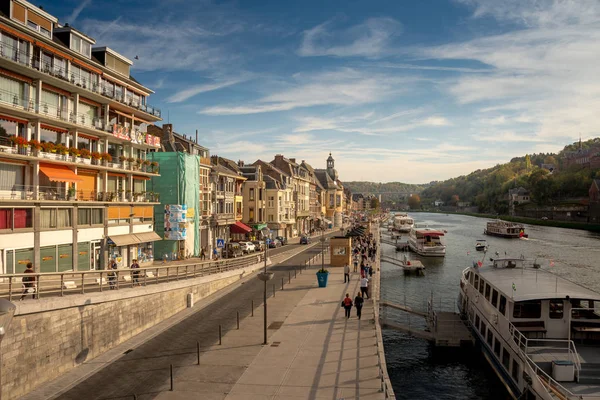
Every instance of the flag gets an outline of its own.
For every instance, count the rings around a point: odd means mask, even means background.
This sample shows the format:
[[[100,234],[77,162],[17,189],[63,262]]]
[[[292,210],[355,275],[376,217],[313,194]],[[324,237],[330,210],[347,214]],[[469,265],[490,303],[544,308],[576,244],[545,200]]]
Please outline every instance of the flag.
[[[516,287],[513,281],[512,286],[512,290],[515,291],[516,291]]]
[[[553,267],[555,264],[553,260],[550,260],[550,267]]]
[[[478,261],[477,263],[478,267],[481,267],[482,265],[482,261]]]

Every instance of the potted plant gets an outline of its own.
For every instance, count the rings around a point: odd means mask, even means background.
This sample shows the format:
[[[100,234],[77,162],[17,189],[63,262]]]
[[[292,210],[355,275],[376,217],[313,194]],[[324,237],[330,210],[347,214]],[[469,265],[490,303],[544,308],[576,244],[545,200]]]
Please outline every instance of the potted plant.
[[[125,162],[129,159],[126,156],[122,155],[120,157],[119,155],[119,160],[121,163],[123,168],[125,168]]]
[[[323,268],[321,268],[316,272],[319,287],[326,287],[328,279],[329,271]]]
[[[74,162],[78,161],[76,159],[80,154],[80,150],[75,147],[70,147],[68,150],[70,157],[71,155],[73,159],[73,163]]]
[[[158,169],[159,163],[156,161],[152,161],[151,164],[152,168],[152,172],[154,173],[158,173]]]
[[[91,155],[92,159],[94,163],[94,164],[98,165],[102,157],[101,153],[97,152],[92,152]]]
[[[37,156],[42,148],[42,146],[40,142],[37,140],[33,139],[29,141],[29,145],[34,149],[34,155]]]
[[[86,148],[82,148],[84,149],[80,149],[79,152],[80,157],[87,160],[91,159],[91,151]]]
[[[29,142],[25,138],[18,136],[11,136],[10,139],[14,146],[18,147],[18,153],[21,154],[25,155],[28,151],[26,150],[29,146]]]
[[[68,195],[69,201],[75,201],[76,199],[76,195],[75,197],[76,192],[75,187],[74,185],[70,185],[68,191]]]
[[[45,153],[51,153],[55,152],[55,147],[54,143],[50,142],[45,142],[41,143],[41,145],[42,148]]]
[[[151,164],[150,160],[145,160],[143,161],[144,169],[148,173],[150,168],[149,168]]]
[[[133,157],[128,157],[127,160],[128,161],[130,165],[132,170],[135,169],[135,158]]]
[[[102,160],[104,161],[104,165],[107,165],[108,162],[112,162],[112,156],[108,153],[106,152],[101,154]]]

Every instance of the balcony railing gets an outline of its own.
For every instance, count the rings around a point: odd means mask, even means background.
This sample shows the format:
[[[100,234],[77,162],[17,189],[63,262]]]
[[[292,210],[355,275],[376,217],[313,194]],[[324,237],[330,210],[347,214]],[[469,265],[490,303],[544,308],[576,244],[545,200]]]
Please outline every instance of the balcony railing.
[[[31,185],[14,185],[12,186],[0,186],[0,199],[4,200],[42,200],[65,201],[86,201],[109,202],[159,202],[159,193],[147,192],[136,193],[119,191],[119,192],[86,191],[82,190],[76,191],[71,191],[63,187],[47,186],[38,186],[38,195],[35,199],[35,187]]]
[[[100,94],[111,99],[117,100],[122,103],[156,117],[161,118],[161,110],[148,104],[144,104],[140,101],[135,99],[115,96],[114,88],[111,89],[110,85],[100,84],[97,81],[98,77],[90,73],[81,73],[69,72],[65,67],[61,67],[51,64],[37,56],[30,55],[6,43],[0,43],[0,57],[4,58],[47,74],[58,78],[94,93]]]

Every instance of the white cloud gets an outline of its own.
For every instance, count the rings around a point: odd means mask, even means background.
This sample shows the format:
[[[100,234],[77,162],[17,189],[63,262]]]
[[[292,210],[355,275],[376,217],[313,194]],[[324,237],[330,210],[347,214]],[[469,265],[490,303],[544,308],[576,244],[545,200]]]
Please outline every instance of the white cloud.
[[[201,93],[203,93],[217,90],[234,85],[241,82],[243,80],[232,80],[228,81],[220,82],[209,84],[205,84],[192,86],[182,90],[169,97],[167,100],[168,103],[173,103],[182,102],[188,99]]]
[[[72,24],[75,22],[81,13],[92,1],[90,0],[83,0],[72,12],[69,16],[65,18],[65,22]]]
[[[340,30],[328,29],[335,23],[331,21],[324,23],[304,32],[302,43],[298,51],[300,56],[327,56],[348,57],[352,56],[369,57],[379,57],[388,52],[392,39],[401,32],[402,27],[399,22],[391,18],[369,18],[364,23]]]
[[[506,143],[511,142],[523,143],[526,142],[545,142],[546,140],[542,138],[525,134],[518,134],[511,131],[505,132],[500,132],[489,135],[472,135],[473,139],[477,141]]]

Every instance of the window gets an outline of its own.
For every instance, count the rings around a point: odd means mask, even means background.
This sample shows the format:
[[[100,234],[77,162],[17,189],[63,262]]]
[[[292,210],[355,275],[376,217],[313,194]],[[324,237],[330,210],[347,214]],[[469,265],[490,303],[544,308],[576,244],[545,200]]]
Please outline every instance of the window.
[[[498,338],[495,338],[494,348],[494,352],[496,355],[496,356],[500,357],[500,353],[501,347],[500,340],[499,342]]]
[[[482,337],[485,337],[486,333],[486,328],[487,328],[485,323],[482,320],[480,330]]]
[[[475,274],[473,275],[475,275],[474,280],[474,285],[475,289],[478,289],[479,285],[479,275]]]
[[[91,223],[91,209],[87,208],[81,209],[82,208],[78,209],[78,225],[90,225]]]
[[[254,208],[249,208],[249,220],[252,221],[254,220]]]
[[[468,279],[471,285],[473,285],[474,280],[474,276],[475,274],[471,272],[469,272],[468,275]]]
[[[492,305],[495,307],[497,307],[498,297],[498,291],[495,289],[493,289],[492,296]]]
[[[249,191],[249,200],[252,201],[254,200],[254,188],[250,188]]]
[[[502,359],[502,363],[506,369],[508,371],[510,367],[510,355],[507,349],[505,348],[503,348]]]
[[[502,295],[500,297],[499,310],[502,315],[505,315],[506,311],[506,297]]]
[[[72,226],[71,215],[71,209],[63,208],[55,209],[57,208],[50,208],[46,209],[40,209],[40,227],[43,229],[64,228]]]
[[[476,315],[475,321],[475,325],[476,329],[479,329],[480,323],[480,319],[479,315]]]
[[[5,208],[0,210],[0,230],[9,229],[25,229],[33,227],[33,208]]]
[[[484,288],[485,282],[482,277],[482,279],[480,279],[479,291],[482,295],[484,292]]]
[[[490,300],[490,296],[491,288],[489,284],[486,284],[485,287],[485,297],[488,301]]]
[[[491,328],[487,333],[487,342],[490,347],[492,346],[493,342],[493,334]]]
[[[549,317],[552,319],[562,319],[564,314],[564,305],[563,300],[558,300],[554,299],[549,301]]]
[[[512,369],[511,374],[514,380],[518,383],[519,377],[519,365],[516,359],[513,359],[512,365]]]
[[[273,216],[274,217],[271,213],[269,216],[268,214],[268,220],[269,222],[273,222],[274,220]]]
[[[71,34],[71,49],[89,58],[91,57],[91,44],[85,40],[78,36],[74,34]]]
[[[92,209],[91,210],[92,218],[91,218],[93,226],[94,225],[100,225],[104,223],[104,209],[100,208],[94,208]]]
[[[518,302],[514,304],[513,317],[516,318],[541,318],[541,300],[533,301],[526,301]]]

